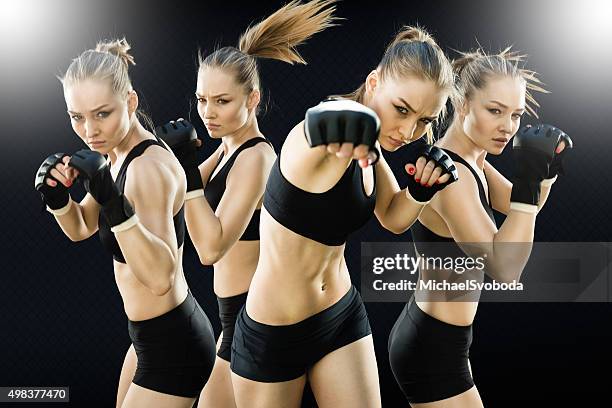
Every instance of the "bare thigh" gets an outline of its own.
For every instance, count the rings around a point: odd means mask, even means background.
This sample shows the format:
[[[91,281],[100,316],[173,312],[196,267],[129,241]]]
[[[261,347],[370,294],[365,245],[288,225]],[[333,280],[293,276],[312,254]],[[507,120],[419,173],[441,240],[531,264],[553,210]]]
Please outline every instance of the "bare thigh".
[[[267,408],[271,407],[278,408],[299,408],[301,405],[302,395],[306,380],[306,374],[293,380],[283,382],[271,383],[263,383],[247,379],[232,372],[231,376],[234,389],[234,393],[236,404],[238,408]]]
[[[427,403],[415,403],[409,404],[414,408],[483,408],[484,406],[476,386],[475,386],[460,394],[443,400]],[[468,358],[468,365],[471,376],[472,374],[471,364]]]
[[[236,408],[231,377],[230,363],[216,355],[215,361],[211,375],[208,380],[201,393],[198,404],[198,408],[208,408],[212,407],[227,408]],[[223,334],[222,333],[217,342],[217,351],[222,341]]]
[[[121,372],[118,386],[117,395],[116,407],[121,407],[135,374],[137,367],[137,357],[132,343],[129,348],[125,356]]]
[[[191,408],[195,402],[195,398],[189,398],[176,396],[162,393],[144,388],[136,384],[132,383],[130,386],[122,406],[122,408]]]
[[[327,355],[313,366],[308,374],[310,385],[320,408],[356,408],[360,407],[369,408],[381,407],[381,401],[378,371],[373,342],[372,335],[369,335],[332,352]]]
[[[472,388],[460,394],[443,400],[426,403],[412,403],[410,404],[412,408],[485,408],[482,402],[476,386],[473,386]]]

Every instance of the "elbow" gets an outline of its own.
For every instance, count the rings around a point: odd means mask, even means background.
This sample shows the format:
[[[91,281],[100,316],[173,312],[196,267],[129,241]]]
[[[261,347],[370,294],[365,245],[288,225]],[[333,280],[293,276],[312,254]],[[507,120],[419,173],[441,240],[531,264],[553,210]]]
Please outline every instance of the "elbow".
[[[515,281],[517,281],[518,283],[518,279],[520,276],[519,277],[507,276],[500,276],[495,279],[495,280],[500,283],[510,284],[511,283]]]
[[[166,295],[172,288],[172,283],[167,283],[163,285],[158,285],[152,288],[151,287],[151,292],[155,295],[160,297]]]
[[[404,233],[409,227],[405,227],[404,225],[396,225],[388,223],[382,223],[382,226],[386,229],[394,234],[399,235]]]
[[[154,286],[153,285],[150,289],[153,294],[157,296],[163,296],[167,294],[173,288],[174,280],[174,273],[172,276],[166,279],[158,281]]]
[[[70,241],[74,242],[78,242],[82,240],[81,237],[76,236],[72,235],[67,235],[67,236],[70,240]]]
[[[152,284],[149,288],[154,295],[159,296],[163,296],[170,292],[173,287],[175,281],[177,266],[173,259],[166,267],[160,268],[160,274],[156,280]]]
[[[521,269],[507,279],[504,283],[507,283],[520,282],[521,277],[522,275],[523,269]]]
[[[94,229],[87,227],[85,228],[81,228],[76,231],[71,232],[63,229],[64,232],[67,237],[73,242],[79,242],[87,239],[92,236],[96,231],[97,233],[97,227]]]
[[[502,283],[510,284],[514,282],[519,282],[522,274],[522,268],[521,270],[515,271],[504,271],[504,273],[498,273],[492,276],[495,281]]]
[[[407,231],[408,228],[398,227],[392,227],[387,229],[389,230],[389,231],[397,235],[400,235]]]
[[[394,234],[399,235],[405,233],[413,224],[417,217],[410,219],[410,216],[398,216],[397,212],[393,213],[388,210],[384,212],[376,213],[379,222],[381,226],[390,232]]]
[[[221,259],[222,255],[220,252],[216,251],[208,251],[204,252],[198,252],[199,258],[202,265],[210,266],[213,265]]]
[[[82,241],[88,237],[82,234],[77,234],[65,232],[65,235],[73,242],[78,242]]]
[[[221,248],[211,247],[209,241],[206,246],[204,244],[196,246],[196,251],[198,255],[201,264],[207,266],[211,266],[218,262],[224,255],[226,251]]]

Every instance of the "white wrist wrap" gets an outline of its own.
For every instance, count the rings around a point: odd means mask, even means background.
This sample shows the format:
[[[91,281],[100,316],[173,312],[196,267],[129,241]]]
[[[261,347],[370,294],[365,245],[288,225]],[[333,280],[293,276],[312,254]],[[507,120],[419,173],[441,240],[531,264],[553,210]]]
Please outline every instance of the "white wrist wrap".
[[[125,221],[111,228],[111,232],[115,233],[125,231],[131,228],[137,224],[138,224],[139,220],[136,214],[133,215],[133,216],[129,218]]]
[[[534,214],[538,212],[538,206],[529,204],[515,202],[511,202],[510,205],[510,210],[520,211],[521,212],[528,213],[532,213]]]
[[[554,176],[556,177],[549,179],[545,179],[539,184],[544,187],[549,187],[553,185],[557,179],[558,176]]]
[[[56,216],[60,216],[65,214],[68,213],[72,205],[72,199],[69,199],[68,204],[65,206],[59,209],[55,209],[55,210],[48,207],[46,207],[47,211]]]
[[[202,196],[204,196],[204,190],[202,189],[197,189],[199,190],[195,190],[187,192],[185,196],[185,201],[186,201]]]

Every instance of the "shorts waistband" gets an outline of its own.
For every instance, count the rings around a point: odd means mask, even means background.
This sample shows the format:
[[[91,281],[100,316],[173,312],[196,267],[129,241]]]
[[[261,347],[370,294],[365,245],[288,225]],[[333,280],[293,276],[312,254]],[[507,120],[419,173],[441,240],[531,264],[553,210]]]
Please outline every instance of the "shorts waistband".
[[[179,316],[190,315],[196,307],[196,301],[189,289],[185,300],[174,308],[163,314],[153,318],[139,321],[133,321],[128,319],[128,325],[133,328],[142,329],[150,327],[158,327],[174,321]]]
[[[455,325],[439,320],[423,311],[417,304],[413,295],[409,300],[407,306],[407,312],[410,318],[416,323],[426,324],[432,327],[438,328],[447,332],[452,331],[458,333],[464,333],[472,329],[472,325],[464,326]]]
[[[248,293],[248,291],[237,295],[226,297],[221,297],[217,296],[217,300],[220,306],[222,304],[225,305],[232,305],[241,302],[245,303]]]
[[[270,331],[291,333],[294,332],[304,332],[310,329],[315,329],[332,321],[343,315],[345,311],[349,308],[356,302],[361,303],[359,292],[352,286],[343,297],[334,304],[323,310],[299,322],[287,325],[270,325],[258,322],[249,317],[245,307],[242,313],[245,325],[249,328],[258,331]]]

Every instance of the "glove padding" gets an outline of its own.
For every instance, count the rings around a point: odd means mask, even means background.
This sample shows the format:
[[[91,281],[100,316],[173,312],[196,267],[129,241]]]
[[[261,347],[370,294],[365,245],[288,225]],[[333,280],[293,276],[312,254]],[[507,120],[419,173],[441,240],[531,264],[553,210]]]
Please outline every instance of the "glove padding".
[[[85,189],[101,206],[101,210],[111,228],[122,223],[134,215],[134,211],[131,205],[124,195],[119,191],[112,178],[109,167],[104,156],[95,151],[84,149],[73,154],[68,164],[79,171],[79,175],[78,179],[81,180]]]
[[[47,157],[43,162],[36,173],[35,182],[35,189],[40,192],[44,204],[49,208],[53,210],[61,209],[67,205],[70,199],[68,188],[50,174],[51,170],[58,164],[63,162],[63,158],[68,155],[64,153],[56,153]],[[58,183],[55,187],[51,186],[46,183],[46,179],[50,178]]]
[[[458,180],[458,173],[453,161],[444,150],[436,146],[423,144],[415,153],[415,164],[419,157],[424,157],[428,163],[431,159],[436,163],[435,167],[441,167],[443,171],[441,175],[448,174],[451,176],[447,182],[433,185],[429,187],[423,186],[411,175],[408,179],[408,189],[409,193],[414,200],[421,203],[426,203],[430,201],[437,192],[443,189],[450,184]]]
[[[199,163],[197,153],[200,147],[198,145],[198,138],[195,129],[191,123],[185,120],[178,120],[156,127],[155,131],[156,135],[164,141],[171,149],[185,171],[187,182],[187,192],[204,188],[198,167]]]
[[[563,165],[563,160],[566,155],[573,147],[573,143],[570,137],[564,132],[557,128],[553,128],[553,132],[560,132],[559,139],[560,144],[562,140],[565,144],[564,149],[559,153],[555,153],[552,162],[549,167],[549,171],[546,179],[551,179],[555,178],[558,174],[564,175],[565,171]]]
[[[545,179],[550,179],[563,172],[562,161],[565,150],[573,146],[571,139],[562,131],[550,125],[539,125],[534,127],[526,126],[517,133],[513,141],[513,155],[516,166],[515,174],[512,179],[513,183],[511,198],[511,202],[521,203],[538,206],[540,195],[540,183]],[[566,145],[562,153],[556,155],[555,150],[562,140]]]
[[[304,131],[308,144],[312,147],[334,143],[351,143],[356,147],[360,145],[367,145],[371,151],[376,154],[376,158],[372,164],[376,164],[381,154],[375,146],[380,129],[380,120],[373,110],[357,102],[349,100],[330,100],[321,103],[307,110],[304,123]]]

